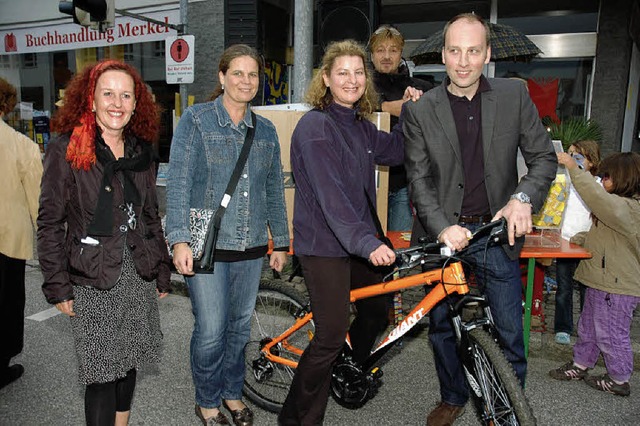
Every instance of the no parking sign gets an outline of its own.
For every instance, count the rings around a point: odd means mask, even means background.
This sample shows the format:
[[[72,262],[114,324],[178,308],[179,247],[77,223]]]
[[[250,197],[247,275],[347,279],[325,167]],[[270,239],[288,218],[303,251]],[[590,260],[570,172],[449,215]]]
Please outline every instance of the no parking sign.
[[[166,80],[168,84],[178,84],[193,83],[194,79],[194,57],[195,37],[192,35],[177,36],[167,37],[165,41],[166,69]]]

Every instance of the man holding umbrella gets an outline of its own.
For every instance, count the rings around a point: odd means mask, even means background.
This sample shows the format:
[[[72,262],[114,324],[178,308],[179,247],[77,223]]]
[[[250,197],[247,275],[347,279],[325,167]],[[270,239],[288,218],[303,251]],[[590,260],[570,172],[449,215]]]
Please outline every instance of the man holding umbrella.
[[[466,260],[475,266],[476,277],[488,300],[505,355],[514,368],[519,379],[524,384],[526,372],[522,322],[522,293],[518,258],[525,234],[532,231],[532,213],[541,207],[556,172],[557,162],[550,139],[524,86],[519,82],[506,79],[487,79],[481,74],[491,55],[488,25],[476,14],[463,14],[455,17],[445,25],[442,58],[448,76],[442,85],[424,95],[415,103],[407,103],[404,114],[405,162],[411,198],[417,214],[412,236],[413,242],[426,235],[443,243],[455,251],[465,248],[472,232],[484,223],[504,217],[508,225],[509,245],[489,247],[485,255],[483,241],[468,250]],[[446,305],[442,304],[431,311],[429,334],[435,357],[436,368],[440,384],[441,401],[427,418],[427,425],[451,425],[462,413],[469,396]],[[529,170],[519,183],[516,168],[516,155],[519,147]]]

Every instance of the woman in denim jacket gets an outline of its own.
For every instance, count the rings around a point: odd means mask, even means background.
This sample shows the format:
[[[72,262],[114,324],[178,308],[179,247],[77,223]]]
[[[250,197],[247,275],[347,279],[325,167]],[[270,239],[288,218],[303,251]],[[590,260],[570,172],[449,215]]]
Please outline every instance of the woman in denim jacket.
[[[249,103],[257,93],[263,63],[255,50],[247,45],[234,45],[225,50],[219,64],[219,85],[212,96],[213,101],[187,108],[180,120],[172,140],[167,187],[167,240],[173,251],[173,261],[178,272],[186,276],[195,322],[190,348],[192,374],[196,392],[196,414],[204,424],[230,424],[220,409],[221,402],[231,414],[234,425],[253,425],[253,412],[241,402],[244,377],[244,347],[249,339],[251,314],[255,304],[264,256],[267,252],[268,238],[267,227],[271,232],[275,249],[270,258],[270,267],[280,272],[285,264],[289,241],[279,141],[273,124],[260,116],[252,123]],[[221,224],[214,257],[214,273],[194,269],[190,242],[189,208],[218,208],[240,153],[248,127],[256,126],[254,141],[246,164]]]

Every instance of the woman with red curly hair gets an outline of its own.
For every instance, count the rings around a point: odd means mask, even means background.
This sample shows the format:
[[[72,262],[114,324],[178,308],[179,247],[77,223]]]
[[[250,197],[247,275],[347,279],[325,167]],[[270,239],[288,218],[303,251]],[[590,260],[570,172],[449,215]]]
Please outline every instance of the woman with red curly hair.
[[[160,329],[157,297],[165,297],[170,287],[169,259],[159,216],[155,183],[155,159],[151,144],[157,137],[159,125],[157,108],[143,80],[134,68],[120,61],[106,60],[86,68],[72,79],[65,91],[64,104],[53,118],[53,131],[59,134],[49,145],[46,152],[39,207],[37,241],[39,260],[44,277],[43,290],[48,302],[70,317],[79,367],[80,382],[86,385],[84,414],[89,425],[127,425],[136,379],[136,369],[144,364],[159,362],[162,335]]]

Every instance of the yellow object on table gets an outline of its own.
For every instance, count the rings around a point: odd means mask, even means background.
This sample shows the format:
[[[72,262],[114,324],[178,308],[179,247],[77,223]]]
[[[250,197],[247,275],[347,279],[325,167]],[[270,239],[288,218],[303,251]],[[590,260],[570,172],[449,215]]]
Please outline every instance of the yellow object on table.
[[[563,215],[565,210],[568,193],[567,179],[565,173],[558,173],[552,184],[542,209],[532,217],[533,225],[538,228],[560,228],[562,223]]]

